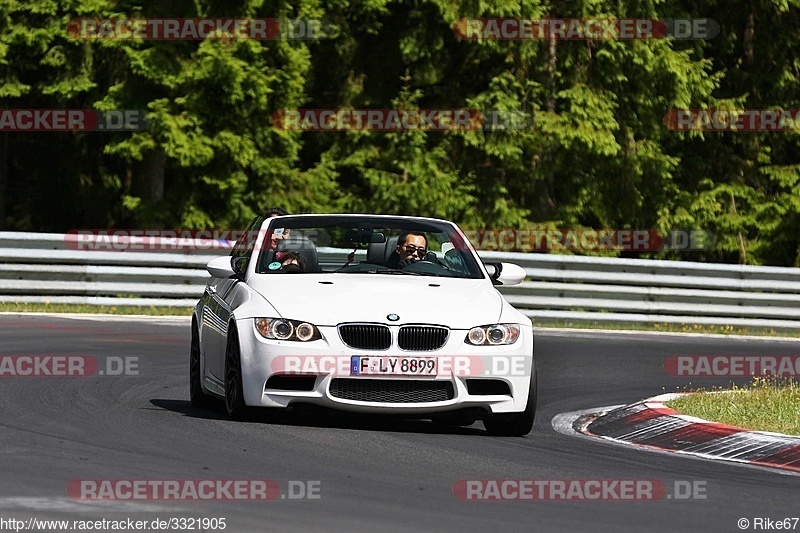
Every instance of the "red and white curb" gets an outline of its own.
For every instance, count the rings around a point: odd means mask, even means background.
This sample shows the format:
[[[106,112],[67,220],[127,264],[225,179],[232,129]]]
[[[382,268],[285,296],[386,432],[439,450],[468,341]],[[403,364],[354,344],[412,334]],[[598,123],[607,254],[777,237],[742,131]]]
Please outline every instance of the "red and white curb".
[[[710,459],[721,460],[756,466],[775,468],[800,473],[800,438],[776,433],[746,430],[685,415],[667,407],[664,403],[682,394],[664,394],[629,405],[614,408],[597,416],[584,416],[575,421],[574,429],[585,435],[624,444]]]

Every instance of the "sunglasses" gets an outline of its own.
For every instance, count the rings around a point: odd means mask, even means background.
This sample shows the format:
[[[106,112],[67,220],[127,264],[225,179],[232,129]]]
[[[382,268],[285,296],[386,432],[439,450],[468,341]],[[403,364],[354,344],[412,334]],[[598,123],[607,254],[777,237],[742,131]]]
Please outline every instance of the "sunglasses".
[[[417,247],[413,245],[404,245],[403,247],[405,251],[412,255],[416,254],[422,258],[427,252],[426,248],[422,247]]]

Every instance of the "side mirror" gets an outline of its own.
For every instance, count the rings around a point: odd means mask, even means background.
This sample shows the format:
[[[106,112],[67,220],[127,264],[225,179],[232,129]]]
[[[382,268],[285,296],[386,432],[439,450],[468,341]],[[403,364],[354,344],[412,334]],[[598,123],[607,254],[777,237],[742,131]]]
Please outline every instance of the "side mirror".
[[[240,277],[243,277],[246,270],[249,262],[249,258],[245,256],[241,256],[230,259],[231,267],[234,273]]]
[[[223,256],[212,259],[207,265],[206,269],[212,277],[225,279],[229,278],[235,274],[231,264],[231,260],[230,256]]]
[[[508,263],[487,263],[485,265],[492,281],[496,285],[501,285],[508,286],[520,284],[526,277],[526,273],[524,269],[516,264]]]

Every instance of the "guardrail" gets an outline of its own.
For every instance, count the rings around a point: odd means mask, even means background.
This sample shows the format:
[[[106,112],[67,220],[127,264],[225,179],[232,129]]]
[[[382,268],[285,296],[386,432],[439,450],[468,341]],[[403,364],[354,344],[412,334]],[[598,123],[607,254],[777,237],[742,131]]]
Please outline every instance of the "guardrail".
[[[686,262],[495,252],[479,252],[484,261],[506,261],[518,264],[526,270],[527,280],[520,285],[501,289],[508,301],[516,307],[524,309],[528,317],[582,321],[687,323],[777,328],[800,328],[800,269]]]
[[[800,269],[700,263],[499,252],[479,252],[484,262],[514,262],[526,270],[528,280],[517,286],[499,288],[508,301],[534,319],[557,319],[569,321],[648,322],[706,324],[777,328],[800,328]],[[69,303],[96,305],[169,306],[193,306],[201,295],[208,275],[204,267],[211,258],[229,253],[230,243],[209,243],[209,250],[180,249],[170,252],[80,250],[68,235],[0,232],[0,302]]]
[[[156,306],[194,306],[202,294],[205,283],[209,277],[204,265],[215,257],[229,253],[229,243],[209,243],[208,250],[198,250],[196,246],[175,246],[175,251],[163,252],[137,251],[133,245],[122,251],[114,251],[114,246],[109,245],[109,251],[81,249],[75,235],[41,233],[0,232],[0,302],[106,305]]]

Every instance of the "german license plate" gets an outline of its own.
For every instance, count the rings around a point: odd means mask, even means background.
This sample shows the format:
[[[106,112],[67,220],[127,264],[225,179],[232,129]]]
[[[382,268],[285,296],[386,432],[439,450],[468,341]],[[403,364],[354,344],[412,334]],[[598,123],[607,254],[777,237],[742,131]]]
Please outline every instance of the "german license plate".
[[[350,376],[361,375],[427,376],[437,376],[437,359],[432,357],[402,357],[380,356],[351,356]]]

